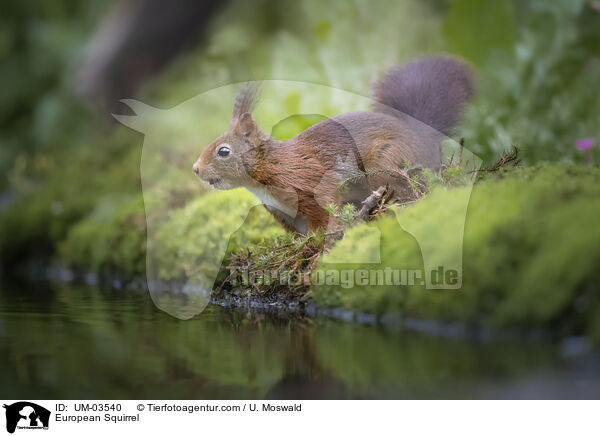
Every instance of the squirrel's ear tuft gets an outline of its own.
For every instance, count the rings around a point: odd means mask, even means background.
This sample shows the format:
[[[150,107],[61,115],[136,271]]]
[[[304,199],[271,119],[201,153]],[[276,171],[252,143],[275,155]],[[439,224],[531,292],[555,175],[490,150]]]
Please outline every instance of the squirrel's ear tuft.
[[[256,125],[250,113],[247,112],[240,115],[237,126],[238,131],[243,135],[250,135],[256,129]]]
[[[255,82],[248,82],[244,87],[238,94],[235,99],[232,117],[233,119],[237,119],[247,112],[252,113],[257,104],[259,92],[259,84]]]

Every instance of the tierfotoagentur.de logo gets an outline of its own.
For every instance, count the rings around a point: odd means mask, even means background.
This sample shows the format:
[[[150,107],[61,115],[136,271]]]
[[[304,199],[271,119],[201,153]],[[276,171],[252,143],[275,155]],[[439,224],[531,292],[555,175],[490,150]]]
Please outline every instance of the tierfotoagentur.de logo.
[[[10,433],[14,433],[16,429],[22,430],[23,429],[29,430],[42,429],[46,430],[48,429],[51,412],[45,408],[32,402],[22,401],[8,405],[4,405],[6,418],[6,430]]]

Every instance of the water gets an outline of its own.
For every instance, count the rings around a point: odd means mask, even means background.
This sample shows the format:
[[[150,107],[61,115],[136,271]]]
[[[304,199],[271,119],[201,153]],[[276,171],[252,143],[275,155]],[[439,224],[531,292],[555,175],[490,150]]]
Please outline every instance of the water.
[[[36,284],[0,287],[0,398],[109,399],[366,398],[600,398],[599,360],[592,354],[568,359],[557,345],[538,343],[484,343],[444,339],[416,333],[325,319],[293,319],[234,311],[211,305],[201,316],[189,321],[180,321],[156,309],[145,291],[105,290],[93,287]]]

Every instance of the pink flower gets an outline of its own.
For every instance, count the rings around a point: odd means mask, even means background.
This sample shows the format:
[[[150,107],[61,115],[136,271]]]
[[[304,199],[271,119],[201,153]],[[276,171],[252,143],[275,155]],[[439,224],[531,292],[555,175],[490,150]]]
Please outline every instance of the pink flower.
[[[576,140],[576,147],[581,150],[586,150],[592,148],[594,144],[594,142],[593,138],[582,138]]]

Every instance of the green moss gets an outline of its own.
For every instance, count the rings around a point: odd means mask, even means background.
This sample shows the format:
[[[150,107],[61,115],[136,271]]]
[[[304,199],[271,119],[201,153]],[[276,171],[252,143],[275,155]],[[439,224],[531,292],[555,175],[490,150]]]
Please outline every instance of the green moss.
[[[596,266],[600,264],[600,230],[597,225],[600,214],[600,170],[566,165],[541,165],[534,167],[500,171],[498,175],[487,177],[473,188],[465,225],[463,265],[463,286],[461,290],[426,290],[421,286],[356,286],[348,288],[326,284],[314,287],[313,294],[317,303],[327,306],[341,306],[351,310],[377,313],[398,312],[421,318],[480,323],[491,326],[533,328],[552,327],[564,334],[578,334],[591,331],[595,317],[600,316],[600,299],[598,295],[600,276]],[[369,230],[369,225],[362,225],[352,229],[321,261],[320,268],[324,270],[401,268],[422,269],[422,257],[416,240],[401,229],[394,217],[386,216],[374,223],[381,234],[381,264],[357,263],[355,254],[377,250],[380,234]],[[464,187],[451,190],[436,189],[417,204],[396,210],[404,222],[419,226],[439,241],[439,252],[435,256],[442,262],[455,253],[454,247],[445,244],[445,235],[439,232],[437,223],[452,216],[454,198]]]
[[[165,280],[186,280],[193,276],[209,289],[213,286],[212,282],[222,263],[227,264],[231,253],[238,252],[251,248],[253,244],[261,243],[284,233],[249,191],[240,189],[233,191],[214,192],[202,196],[180,209],[174,209],[169,213],[161,213],[156,201],[161,205],[160,200],[149,198],[146,207],[153,218],[161,221],[154,226],[156,232],[148,234],[148,253],[151,266],[151,276]],[[106,196],[100,200],[90,215],[72,227],[59,247],[58,257],[71,266],[94,272],[123,274],[130,278],[143,278],[146,270],[146,219],[142,197],[118,196]]]
[[[141,196],[133,197],[124,196],[117,198],[108,197],[99,201],[91,215],[78,223],[71,228],[66,238],[59,246],[59,257],[69,265],[80,268],[84,270],[109,274],[114,273],[124,274],[131,278],[142,276],[145,270],[146,238],[145,215]]]
[[[214,279],[222,262],[227,260],[231,253],[250,248],[254,244],[260,243],[267,239],[280,235],[284,232],[263,207],[258,205],[258,201],[251,193],[244,189],[227,191],[211,192],[189,203],[186,207],[172,212],[165,223],[158,230],[155,237],[151,237],[149,252],[153,268],[158,278],[166,280],[184,279],[193,276],[200,281],[201,285],[212,288]]]

